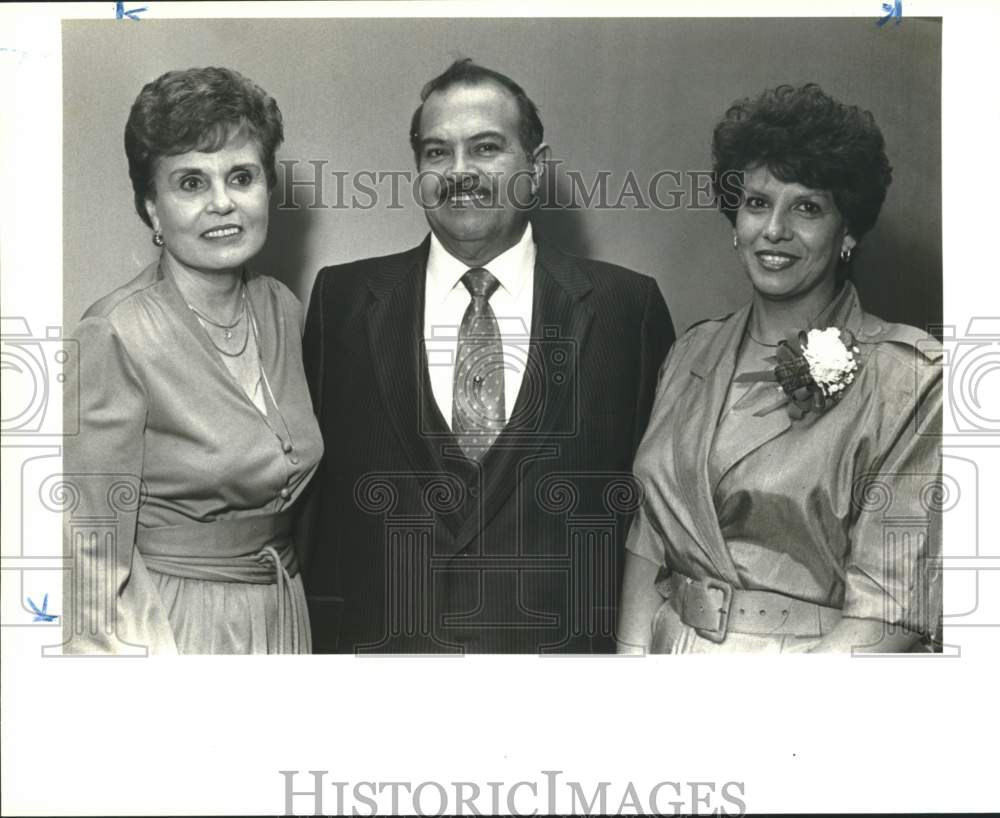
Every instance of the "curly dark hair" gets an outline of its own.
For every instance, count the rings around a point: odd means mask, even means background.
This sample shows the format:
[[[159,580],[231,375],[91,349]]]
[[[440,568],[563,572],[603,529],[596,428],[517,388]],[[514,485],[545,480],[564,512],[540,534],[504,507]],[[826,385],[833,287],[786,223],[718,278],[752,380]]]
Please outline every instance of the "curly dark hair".
[[[420,127],[423,104],[431,94],[461,84],[473,86],[493,81],[510,93],[514,98],[519,110],[519,138],[522,146],[529,155],[543,142],[544,130],[537,107],[520,85],[504,74],[477,64],[470,58],[463,58],[454,61],[444,72],[426,83],[420,93],[421,105],[417,107],[411,119],[409,138],[415,158],[419,165],[419,155],[421,134]]]
[[[742,197],[742,172],[764,164],[780,181],[831,192],[851,235],[858,240],[874,226],[892,179],[892,170],[884,150],[884,139],[870,112],[841,103],[810,82],[800,87],[781,85],[754,97],[735,102],[714,129],[712,150],[715,193],[722,213],[734,224]]]
[[[144,202],[149,198],[155,198],[154,177],[156,163],[161,157],[177,155],[192,151],[212,152],[222,149],[233,136],[244,134],[257,141],[270,190],[277,184],[275,153],[283,140],[283,120],[276,101],[253,82],[235,71],[220,67],[207,67],[167,72],[144,86],[133,104],[125,127],[124,142],[134,194],[136,212],[146,225],[153,227]]]

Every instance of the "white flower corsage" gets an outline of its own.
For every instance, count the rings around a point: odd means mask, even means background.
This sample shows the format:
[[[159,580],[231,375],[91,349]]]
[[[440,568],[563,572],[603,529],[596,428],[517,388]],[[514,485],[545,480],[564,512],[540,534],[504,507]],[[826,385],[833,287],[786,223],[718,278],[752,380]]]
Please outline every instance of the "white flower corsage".
[[[787,405],[787,410],[792,419],[800,419],[809,411],[822,412],[841,398],[845,389],[852,383],[859,368],[859,351],[851,332],[834,327],[799,332],[778,344],[775,356],[766,360],[775,362],[773,370],[745,373],[733,379],[737,382],[751,382],[768,381],[777,382],[782,396],[778,402],[755,413],[762,416],[783,405]]]

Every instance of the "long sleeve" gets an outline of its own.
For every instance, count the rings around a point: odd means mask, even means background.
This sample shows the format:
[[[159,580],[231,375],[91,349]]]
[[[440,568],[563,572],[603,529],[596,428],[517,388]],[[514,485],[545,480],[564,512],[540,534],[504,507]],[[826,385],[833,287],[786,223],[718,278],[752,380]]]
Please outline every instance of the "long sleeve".
[[[142,479],[146,401],[143,385],[110,319],[102,316],[86,317],[78,327],[79,362],[69,367],[65,395],[79,394],[79,434],[65,438],[65,501],[64,549],[71,566],[64,595],[64,653],[111,653],[115,654],[176,653],[174,639],[156,589],[134,545],[138,512],[144,496]]]
[[[925,634],[933,634],[941,617],[941,585],[937,561],[941,553],[940,507],[944,491],[941,475],[940,442],[942,391],[940,368],[926,363],[914,351],[916,370],[907,366],[905,387],[894,388],[884,403],[884,430],[880,437],[884,443],[865,473],[854,479],[853,503],[856,516],[851,532],[851,551],[846,564],[845,616],[876,620]]]
[[[673,397],[670,386],[678,370],[679,362],[683,359],[691,340],[691,333],[685,334],[675,342],[672,325],[667,314],[670,343],[653,371],[650,404],[643,419],[638,456],[644,449],[658,446],[657,439],[663,433],[661,428],[652,428],[649,424],[650,417],[654,412],[658,418],[663,415],[666,405]],[[657,512],[654,499],[659,493],[654,477],[648,477],[643,484],[643,502],[632,520],[626,542],[626,549],[656,564],[663,564],[665,553],[665,534],[655,523]],[[657,287],[657,296],[662,300]]]

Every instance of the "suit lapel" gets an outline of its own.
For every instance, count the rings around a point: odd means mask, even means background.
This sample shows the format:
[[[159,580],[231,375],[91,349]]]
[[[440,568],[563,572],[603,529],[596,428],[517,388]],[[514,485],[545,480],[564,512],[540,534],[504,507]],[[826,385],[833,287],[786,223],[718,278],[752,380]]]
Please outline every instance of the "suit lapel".
[[[479,512],[466,518],[453,544],[456,551],[462,548],[485,527],[507,501],[530,463],[536,460],[556,458],[559,453],[559,441],[579,433],[577,403],[569,398],[581,388],[577,371],[593,316],[585,300],[593,285],[572,258],[540,243],[536,256],[531,337],[527,366],[508,424],[481,462],[480,475],[485,484]]]
[[[367,311],[367,327],[370,355],[376,379],[394,430],[414,471],[428,478],[442,470],[442,462],[436,450],[441,444],[430,432],[428,421],[424,414],[427,396],[422,394],[424,387],[422,341],[425,267],[429,244],[428,239],[393,265],[378,271],[368,280],[373,297]]]

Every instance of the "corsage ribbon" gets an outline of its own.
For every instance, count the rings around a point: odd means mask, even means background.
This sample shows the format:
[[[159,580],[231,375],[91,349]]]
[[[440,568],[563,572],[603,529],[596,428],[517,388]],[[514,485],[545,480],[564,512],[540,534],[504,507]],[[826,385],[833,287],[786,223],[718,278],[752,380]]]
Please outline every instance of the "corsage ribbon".
[[[789,417],[800,420],[809,411],[821,412],[839,400],[847,386],[853,381],[859,365],[859,351],[852,332],[834,327],[796,332],[778,344],[775,355],[764,359],[775,365],[772,369],[745,373],[736,376],[733,380],[740,383],[774,382],[779,384],[780,398],[755,413],[758,418],[786,405]]]

